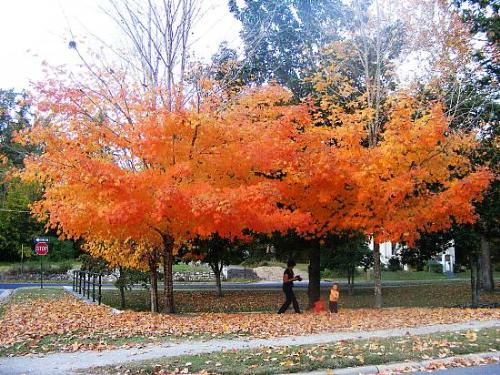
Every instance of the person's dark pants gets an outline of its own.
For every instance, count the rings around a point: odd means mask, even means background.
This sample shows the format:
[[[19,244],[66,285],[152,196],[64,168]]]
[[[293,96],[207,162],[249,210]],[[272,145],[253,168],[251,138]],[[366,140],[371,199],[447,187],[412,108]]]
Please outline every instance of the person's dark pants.
[[[337,301],[333,302],[334,301],[329,301],[329,309],[331,313],[338,313],[338,303]]]
[[[300,313],[300,311],[299,306],[293,291],[292,287],[284,287],[283,290],[285,294],[286,298],[285,302],[284,303],[280,309],[279,308],[278,314],[281,314],[285,312],[292,303],[293,307],[296,313]]]

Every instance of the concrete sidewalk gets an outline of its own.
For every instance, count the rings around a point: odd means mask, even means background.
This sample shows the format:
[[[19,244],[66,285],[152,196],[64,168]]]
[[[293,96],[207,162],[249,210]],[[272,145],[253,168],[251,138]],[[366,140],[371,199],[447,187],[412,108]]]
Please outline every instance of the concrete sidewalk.
[[[0,303],[8,299],[8,298],[13,292],[12,290],[2,289],[0,289]]]
[[[36,356],[29,356],[5,358],[0,358],[0,374],[7,375],[22,374],[55,375],[70,374],[75,370],[80,370],[96,366],[115,365],[127,362],[185,355],[216,352],[224,350],[235,350],[256,349],[262,347],[319,344],[337,342],[343,340],[352,340],[378,338],[398,337],[408,335],[422,335],[435,333],[485,328],[500,327],[500,320],[490,320],[488,321],[471,321],[466,323],[448,324],[384,330],[356,332],[325,333],[303,336],[296,336],[271,339],[244,339],[220,340],[167,342],[161,345],[152,345],[142,348],[108,350],[99,352],[89,351],[70,353],[60,353]]]

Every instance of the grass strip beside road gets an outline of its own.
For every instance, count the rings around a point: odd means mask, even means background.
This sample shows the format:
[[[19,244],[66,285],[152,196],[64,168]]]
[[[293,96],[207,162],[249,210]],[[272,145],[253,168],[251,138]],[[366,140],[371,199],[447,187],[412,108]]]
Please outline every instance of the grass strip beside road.
[[[229,351],[197,355],[174,357],[129,363],[118,366],[103,367],[84,371],[91,374],[155,374],[188,373],[245,374],[276,374],[360,366],[385,364],[397,362],[436,359],[457,355],[500,350],[500,329],[491,329],[472,330],[417,336],[407,336],[394,338],[345,341],[328,344],[279,347],[268,347],[256,350]]]
[[[30,288],[18,288],[10,297],[9,303],[19,303],[38,299],[45,300],[57,300],[62,298],[66,295],[65,291],[61,288],[56,287],[34,288],[28,287]]]

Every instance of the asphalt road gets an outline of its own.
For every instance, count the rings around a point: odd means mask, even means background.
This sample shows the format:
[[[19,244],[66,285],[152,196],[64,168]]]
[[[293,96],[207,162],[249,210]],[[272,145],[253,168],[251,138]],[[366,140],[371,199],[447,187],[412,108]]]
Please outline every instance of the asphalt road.
[[[281,281],[263,281],[261,282],[246,283],[230,282],[222,282],[222,288],[226,290],[281,290],[282,286]],[[448,280],[416,280],[382,281],[383,287],[414,286],[429,284],[457,282],[466,282],[468,280],[454,279]],[[174,290],[211,290],[215,289],[215,283],[196,282],[190,283],[180,283],[174,282]],[[22,287],[37,287],[40,283],[0,283],[0,289],[14,289]],[[373,282],[361,282],[355,284],[355,288],[360,289],[373,288]],[[72,283],[44,283],[44,287],[72,286]],[[307,281],[303,281],[294,283],[296,289],[305,289],[309,286]],[[321,288],[330,288],[331,282],[321,281]],[[341,281],[339,284],[343,287],[347,287],[347,283]],[[103,284],[103,287],[114,287],[114,284]]]

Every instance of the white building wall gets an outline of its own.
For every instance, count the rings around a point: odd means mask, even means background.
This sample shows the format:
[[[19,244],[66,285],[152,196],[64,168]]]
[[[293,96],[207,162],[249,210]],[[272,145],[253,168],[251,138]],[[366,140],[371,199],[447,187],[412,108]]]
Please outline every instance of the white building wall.
[[[455,257],[455,253],[454,242],[446,251],[442,253],[440,259],[443,269],[443,273],[449,272],[453,273],[454,271]]]
[[[394,255],[392,252],[392,243],[390,242],[385,242],[380,244],[381,263],[387,265],[389,261],[390,258]],[[374,242],[372,238],[369,244],[369,248],[373,251],[374,246]]]

